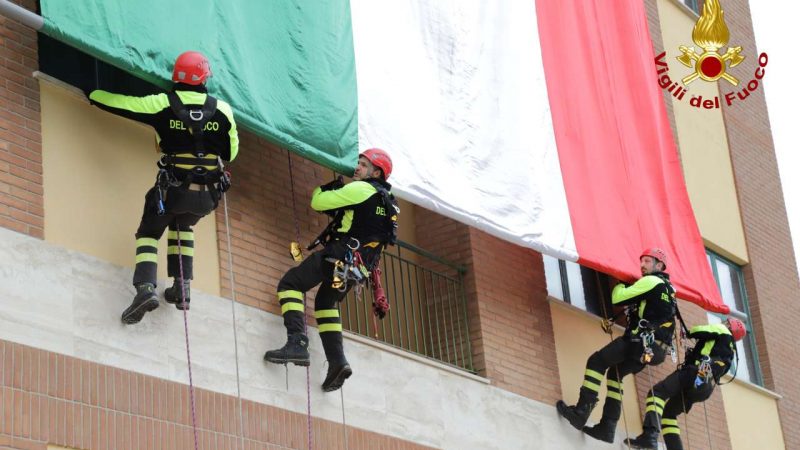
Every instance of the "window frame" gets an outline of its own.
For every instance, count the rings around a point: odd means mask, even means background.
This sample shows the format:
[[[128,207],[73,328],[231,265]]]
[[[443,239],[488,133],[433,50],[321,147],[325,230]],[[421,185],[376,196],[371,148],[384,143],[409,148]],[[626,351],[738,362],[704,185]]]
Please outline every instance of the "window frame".
[[[694,13],[699,16],[702,14],[702,9],[704,5],[705,0],[680,0],[680,2],[687,8]]]
[[[742,303],[743,311],[736,310],[735,299],[730,315],[742,321],[745,325],[747,332],[742,345],[748,347],[752,356],[752,362],[753,372],[749,380],[744,380],[763,387],[763,375],[752,325],[751,312],[742,267],[730,260],[706,248],[706,252],[717,287],[721,290],[717,262],[721,262],[727,266],[731,272],[736,274],[739,295]],[[707,313],[724,321],[727,316],[719,313]],[[739,355],[739,360],[742,361],[742,355]]]
[[[608,283],[608,275],[572,261],[568,261],[548,255],[542,254],[543,258],[551,258],[557,262],[558,274],[562,297],[555,296],[547,286],[548,296],[563,302],[597,317],[608,319],[615,316],[614,309],[611,300],[611,289]],[[572,283],[579,283],[582,289],[582,304],[575,301],[570,285],[570,272],[568,264],[576,265],[581,278],[572,281]],[[585,276],[589,276],[595,278],[591,286],[587,286]],[[548,271],[548,264],[544,260],[544,271]],[[547,283],[547,273],[545,273],[546,285]]]

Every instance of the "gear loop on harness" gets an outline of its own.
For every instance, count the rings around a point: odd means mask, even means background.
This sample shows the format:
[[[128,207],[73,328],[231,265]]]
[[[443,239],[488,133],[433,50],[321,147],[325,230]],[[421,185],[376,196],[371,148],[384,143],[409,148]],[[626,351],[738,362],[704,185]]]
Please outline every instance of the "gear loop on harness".
[[[710,382],[713,376],[711,365],[711,358],[707,355],[703,355],[700,359],[700,363],[698,366],[696,377],[694,383],[695,387],[699,387],[706,383]]]

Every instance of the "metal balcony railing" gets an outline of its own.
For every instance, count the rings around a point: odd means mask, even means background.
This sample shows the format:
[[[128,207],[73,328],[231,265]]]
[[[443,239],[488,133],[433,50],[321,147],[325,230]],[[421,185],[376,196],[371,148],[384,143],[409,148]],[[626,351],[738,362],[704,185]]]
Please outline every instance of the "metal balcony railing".
[[[385,292],[390,304],[390,311],[383,320],[377,320],[372,311],[373,293],[371,288],[365,287],[359,296],[352,290],[341,304],[341,315],[344,329],[385,343],[412,352],[473,372],[470,338],[463,279],[466,269],[410,244],[400,241],[397,246],[388,248],[381,257],[382,281]]]

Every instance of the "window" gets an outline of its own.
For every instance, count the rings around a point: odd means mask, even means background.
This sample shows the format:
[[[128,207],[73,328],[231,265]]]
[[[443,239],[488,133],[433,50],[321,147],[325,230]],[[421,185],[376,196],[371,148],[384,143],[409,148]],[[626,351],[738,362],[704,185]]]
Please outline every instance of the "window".
[[[730,315],[744,322],[747,329],[747,336],[737,343],[738,365],[736,372],[736,377],[759,385],[763,383],[758,362],[758,358],[750,318],[749,307],[741,268],[735,264],[712,252],[707,250],[707,256],[723,300],[729,307],[731,311]],[[710,322],[720,323],[724,318],[722,315],[708,314]]]
[[[543,255],[548,295],[566,302],[586,311],[602,317],[609,317],[612,312],[610,297],[611,292],[608,286],[608,276],[604,274],[570,261],[560,260],[547,255]]]
[[[703,6],[704,4],[704,0],[682,0],[684,5],[690,9],[698,15],[701,15]]]

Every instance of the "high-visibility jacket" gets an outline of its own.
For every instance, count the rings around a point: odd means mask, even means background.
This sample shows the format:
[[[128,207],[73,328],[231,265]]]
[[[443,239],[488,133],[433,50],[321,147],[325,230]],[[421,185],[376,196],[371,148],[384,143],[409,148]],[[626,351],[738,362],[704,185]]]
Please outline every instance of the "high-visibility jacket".
[[[735,353],[735,343],[732,335],[726,326],[719,323],[712,324],[691,327],[688,338],[697,339],[694,348],[688,350],[685,360],[685,364],[692,366],[699,366],[703,357],[708,356],[710,359],[714,379],[718,382],[721,377],[730,370]]]
[[[109,112],[152,126],[156,130],[158,143],[162,152],[174,159],[172,163],[177,170],[176,176],[181,180],[195,168],[213,171],[218,169],[217,156],[226,162],[234,160],[238,152],[239,139],[236,125],[230,105],[221,100],[217,100],[217,107],[211,118],[207,121],[203,130],[204,154],[195,155],[196,143],[190,132],[189,127],[180,120],[171,108],[167,94],[163,93],[139,97],[116,94],[101,90],[94,90],[89,96],[91,103]],[[184,84],[175,84],[175,91],[183,104],[200,107],[205,103],[207,95],[204,86],[192,86]]]
[[[664,343],[671,342],[675,326],[676,303],[675,291],[669,280],[669,275],[661,272],[643,276],[628,288],[622,284],[617,284],[612,291],[612,304],[618,306],[631,306],[626,332],[627,336],[637,335],[641,332],[639,324],[642,319],[646,320],[653,329],[655,334],[655,338]]]
[[[319,186],[312,192],[311,207],[317,211],[323,212],[342,211],[340,222],[334,231],[334,235],[352,237],[356,238],[363,244],[374,241],[386,244],[389,240],[392,231],[392,220],[396,221],[398,211],[394,203],[385,204],[384,198],[375,184],[387,191],[391,190],[391,185],[383,180],[371,179],[367,181],[354,181],[338,189],[324,190]]]

